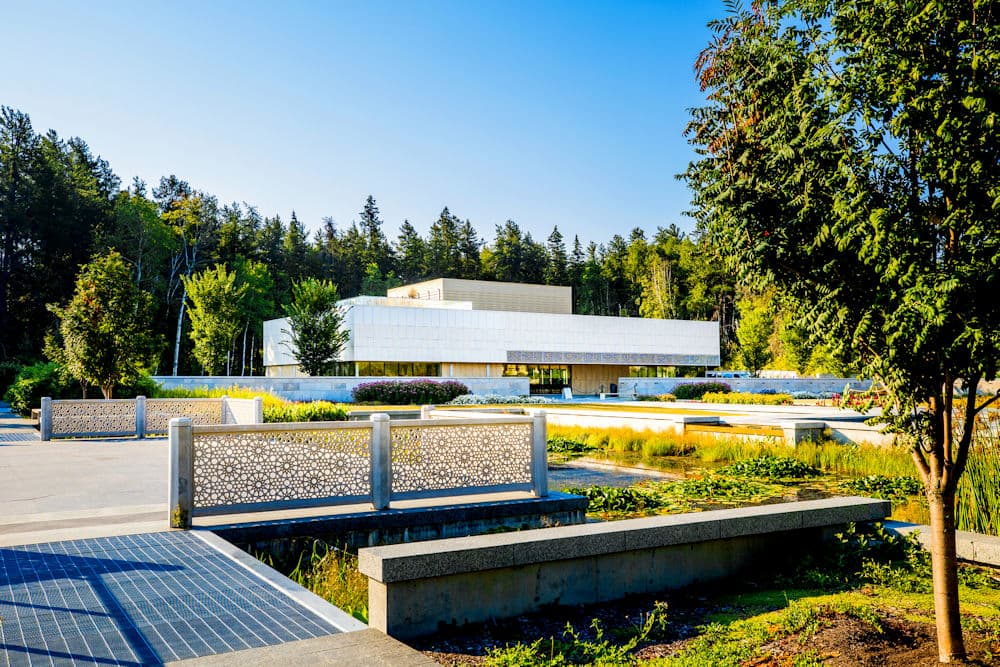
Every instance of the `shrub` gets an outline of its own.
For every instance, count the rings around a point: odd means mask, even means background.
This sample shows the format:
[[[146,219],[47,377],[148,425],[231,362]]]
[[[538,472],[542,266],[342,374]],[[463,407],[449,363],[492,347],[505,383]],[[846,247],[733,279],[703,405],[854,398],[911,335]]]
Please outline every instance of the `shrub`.
[[[678,398],[673,394],[667,393],[665,394],[636,396],[636,400],[643,401],[670,402],[675,402]]]
[[[696,383],[688,383],[676,385],[673,390],[673,395],[678,399],[700,399],[707,393],[727,393],[732,391],[728,384],[719,382],[700,382]]]
[[[10,404],[12,410],[24,416],[28,416],[33,408],[38,408],[42,397],[48,396],[54,398],[67,398],[76,394],[75,385],[67,381],[61,373],[57,363],[38,363],[21,368],[14,381],[7,390],[3,399]]]
[[[450,405],[509,405],[532,404],[548,404],[557,402],[552,399],[541,396],[490,395],[462,394],[449,402]]]
[[[709,403],[732,404],[784,405],[788,405],[792,404],[793,399],[790,394],[769,394],[738,392],[719,393],[713,392],[709,392],[702,395],[702,400]]]
[[[355,401],[359,402],[376,403],[395,405],[428,404],[439,404],[448,403],[458,396],[469,393],[468,386],[456,381],[446,381],[442,382],[426,380],[416,380],[412,381],[380,381],[360,384],[351,391]]]
[[[264,423],[333,421],[346,421],[348,416],[346,409],[342,406],[325,401],[315,401],[300,403],[285,403],[285,405],[264,407]]]

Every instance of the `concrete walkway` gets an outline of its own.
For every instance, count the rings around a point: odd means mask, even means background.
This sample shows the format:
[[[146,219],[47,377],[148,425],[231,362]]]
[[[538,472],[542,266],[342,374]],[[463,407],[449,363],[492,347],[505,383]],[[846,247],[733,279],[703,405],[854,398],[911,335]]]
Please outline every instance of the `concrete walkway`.
[[[166,478],[168,445],[164,439],[64,440],[41,443],[31,421],[10,412],[6,404],[0,403],[0,502],[5,511],[0,518],[0,546],[149,532],[166,529]]]

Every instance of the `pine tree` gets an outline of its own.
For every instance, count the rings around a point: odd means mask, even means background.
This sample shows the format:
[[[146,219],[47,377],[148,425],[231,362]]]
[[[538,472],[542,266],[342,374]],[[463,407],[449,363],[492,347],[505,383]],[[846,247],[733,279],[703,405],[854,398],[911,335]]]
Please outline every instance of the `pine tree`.
[[[556,225],[547,239],[547,262],[545,272],[545,283],[551,285],[565,285],[568,281],[568,262],[564,240]]]

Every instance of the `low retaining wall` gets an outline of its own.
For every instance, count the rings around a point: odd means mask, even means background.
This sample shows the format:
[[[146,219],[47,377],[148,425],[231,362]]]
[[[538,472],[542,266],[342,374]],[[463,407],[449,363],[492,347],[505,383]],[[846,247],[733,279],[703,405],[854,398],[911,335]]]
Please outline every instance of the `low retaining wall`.
[[[585,497],[559,492],[550,492],[545,498],[527,497],[406,508],[270,520],[200,526],[250,552],[264,552],[277,556],[284,556],[295,546],[295,538],[320,538],[329,544],[342,545],[356,549],[380,545],[468,536],[493,532],[534,529],[552,526],[583,524],[589,501]]]
[[[306,401],[323,400],[335,402],[349,402],[353,400],[351,392],[358,384],[390,380],[408,381],[413,380],[427,380],[441,382],[453,380],[458,381],[469,387],[471,393],[482,395],[529,395],[529,378],[511,377],[351,377],[316,377],[286,378],[251,376],[157,376],[152,379],[164,387],[192,389],[203,387],[211,389],[224,389],[233,386],[267,391],[292,401]]]
[[[708,382],[718,382],[728,384],[733,391],[757,393],[764,391],[772,391],[776,393],[793,393],[801,391],[816,393],[842,393],[847,385],[853,390],[862,391],[869,389],[872,381],[847,378],[702,378],[643,378],[621,377],[619,381],[619,395],[626,398],[635,395],[644,396],[671,393],[678,385]]]
[[[666,516],[368,548],[359,551],[359,570],[369,578],[369,625],[401,639],[430,634],[448,626],[457,626],[499,618],[510,618],[551,605],[592,604],[636,594],[654,593],[734,575],[758,561],[772,562],[802,548],[818,547],[831,529],[850,523],[885,519],[892,509],[888,501],[848,497]]]
[[[991,567],[1000,567],[1000,537],[986,535],[965,531],[956,531],[956,549],[957,557],[961,560]],[[901,535],[907,536],[916,532],[917,539],[926,551],[931,551],[931,539],[930,526],[892,521],[884,523],[887,529]]]
[[[147,398],[140,396],[133,399],[110,399],[53,400],[49,397],[42,397],[39,415],[40,440],[48,441],[55,437],[132,437],[143,438],[150,434],[166,435],[171,419],[185,417],[200,425],[217,424],[263,424],[262,399],[231,399],[227,397],[200,399]]]

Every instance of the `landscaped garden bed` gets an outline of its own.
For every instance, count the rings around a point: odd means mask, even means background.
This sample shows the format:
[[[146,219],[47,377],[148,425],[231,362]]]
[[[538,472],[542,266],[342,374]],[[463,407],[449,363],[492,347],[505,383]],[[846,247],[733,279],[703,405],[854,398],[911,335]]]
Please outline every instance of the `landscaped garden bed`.
[[[655,665],[685,667],[860,665],[896,667],[937,664],[928,556],[912,543],[876,528],[849,529],[825,555],[786,569],[758,572],[757,576],[650,597],[640,597],[589,607],[561,607],[510,620],[465,627],[411,643],[443,665],[526,666],[553,666],[575,664],[618,665]],[[993,665],[1000,657],[1000,571],[962,566],[960,573],[963,620],[972,665]]]

